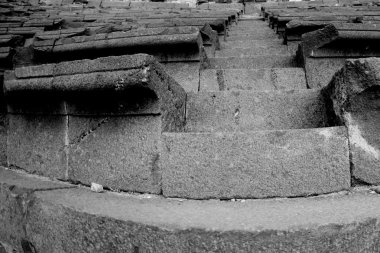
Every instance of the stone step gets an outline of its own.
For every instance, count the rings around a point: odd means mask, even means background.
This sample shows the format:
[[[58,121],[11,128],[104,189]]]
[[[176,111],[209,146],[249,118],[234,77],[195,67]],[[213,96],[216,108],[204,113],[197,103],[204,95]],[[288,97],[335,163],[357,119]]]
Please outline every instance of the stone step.
[[[188,93],[186,109],[186,132],[207,132],[230,131],[249,131],[266,130],[289,129],[314,128],[323,127],[327,125],[325,106],[320,90],[314,90],[305,89],[301,90],[281,91],[262,91],[258,92],[243,90],[245,91],[222,91],[210,92]]]
[[[247,41],[254,40],[280,40],[279,36],[274,33],[259,33],[257,34],[253,34],[235,35],[231,35],[226,38],[227,41],[236,41],[249,40]]]
[[[237,48],[249,48],[247,49],[256,48],[268,48],[268,49],[272,48],[275,50],[280,47],[284,46],[282,41],[280,40],[268,40],[262,39],[264,40],[252,40],[232,41],[222,41],[220,42],[222,50],[232,48],[230,49]]]
[[[244,68],[248,69],[269,68],[288,68],[297,67],[297,63],[294,56],[278,55],[259,55],[252,57],[214,57],[208,59],[209,63],[208,68],[211,69],[234,69],[238,68],[239,69]]]
[[[261,20],[239,20],[238,24],[236,25],[239,27],[268,27],[269,29],[268,23]]]
[[[163,140],[164,146],[161,162],[163,169],[163,192],[164,196],[197,199],[219,198],[256,198],[279,197],[291,197],[327,193],[350,188],[350,173],[347,132],[345,127],[326,128],[249,132],[184,133],[163,133]]]
[[[282,90],[303,89],[307,88],[306,84],[305,71],[301,68],[276,68],[274,69],[223,69],[219,70],[213,69],[208,69],[200,71],[200,83],[199,90],[202,91],[238,90],[251,90],[255,91],[266,90]]]
[[[132,195],[107,192],[101,194],[92,192],[86,188],[62,189],[62,184],[54,187],[47,185],[50,181],[19,174],[12,171],[6,175],[2,174],[0,178],[1,243],[7,243],[17,248],[16,252],[24,252],[20,242],[33,248],[35,252],[215,252],[343,252],[347,253],[368,252],[377,252],[380,245],[378,234],[380,227],[380,196],[366,187],[317,197],[258,200],[242,200],[230,201],[167,199],[152,195]],[[25,206],[19,203],[27,203],[27,215],[25,215]]]
[[[246,57],[250,57],[260,55],[269,55],[273,54],[278,55],[286,55],[290,56],[290,54],[286,46],[279,46],[275,48],[269,48],[262,46],[264,47],[257,47],[249,49],[245,48],[236,48],[224,49],[216,51],[215,52],[215,57],[237,57],[241,58]]]
[[[267,28],[260,28],[262,29],[257,28],[255,29],[250,30],[244,29],[232,29],[228,32],[228,36],[254,36],[258,35],[263,36],[272,36],[276,34],[271,30]]]
[[[238,30],[253,31],[257,29],[260,30],[266,30],[274,32],[273,31],[270,27],[269,27],[267,23],[262,22],[260,23],[256,22],[252,22],[250,26],[245,25],[247,24],[240,25],[239,23],[236,25],[230,26],[229,28],[231,31],[236,30]]]

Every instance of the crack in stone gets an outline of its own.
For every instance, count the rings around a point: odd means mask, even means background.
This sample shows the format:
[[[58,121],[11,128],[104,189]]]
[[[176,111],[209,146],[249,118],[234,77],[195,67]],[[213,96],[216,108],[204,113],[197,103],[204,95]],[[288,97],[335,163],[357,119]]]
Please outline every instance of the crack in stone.
[[[84,140],[92,133],[104,124],[108,122],[109,121],[109,117],[107,117],[98,122],[95,126],[91,128],[87,131],[82,133],[79,137],[75,138],[76,139],[69,143],[69,145],[78,144]]]
[[[219,89],[220,91],[224,91],[226,89],[225,84],[224,75],[223,70],[218,69],[216,73],[217,77],[217,82],[219,86]]]

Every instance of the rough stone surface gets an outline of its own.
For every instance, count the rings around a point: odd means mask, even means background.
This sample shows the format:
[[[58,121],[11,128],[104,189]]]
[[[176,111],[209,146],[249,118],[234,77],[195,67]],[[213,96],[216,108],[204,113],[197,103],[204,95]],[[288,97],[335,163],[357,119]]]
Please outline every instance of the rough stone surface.
[[[240,68],[243,66],[248,69],[263,68],[282,68],[297,67],[297,64],[293,56],[275,55],[269,55],[271,56],[265,55],[258,55],[260,56],[240,58],[236,57],[229,57],[209,58],[209,68],[214,69],[231,69]]]
[[[380,61],[376,58],[365,58],[367,59],[351,60],[347,61],[343,68],[335,75],[329,85],[323,90],[330,102],[331,114],[336,117],[337,123],[343,123],[348,127],[352,167],[352,173],[354,177],[368,183],[375,184],[380,184],[380,133],[379,129],[380,119]]]
[[[344,66],[344,63],[346,59],[342,58],[307,58],[305,62],[305,70],[307,81],[308,86],[313,89],[322,88],[328,85],[334,75],[340,68]]]
[[[247,200],[242,202],[167,200],[159,198],[144,199],[107,193],[99,194],[80,189],[36,192],[36,201],[30,204],[27,228],[28,238],[39,252],[68,252],[72,251],[91,252],[97,251],[106,252],[271,252],[290,252],[294,251],[305,252],[377,252],[380,246],[378,221],[379,217],[378,210],[380,203],[378,195],[366,193],[340,194],[322,197],[276,200]]]
[[[14,166],[30,172],[50,177],[80,182],[88,185],[94,182],[110,188],[141,192],[159,193],[161,189],[161,175],[158,167],[160,135],[162,131],[182,131],[184,126],[186,92],[178,83],[165,72],[164,67],[155,61],[153,57],[144,55],[112,57],[90,61],[93,65],[89,66],[87,61],[75,61],[73,65],[84,64],[77,69],[70,67],[65,63],[20,68],[13,72],[7,72],[5,87],[10,115],[9,132],[7,147],[9,166]],[[31,96],[31,94],[45,94],[45,100],[39,96]],[[24,95],[29,93],[29,99],[25,102]],[[112,71],[112,62],[117,71]],[[88,73],[91,68],[95,73]],[[116,64],[117,59],[122,62]],[[101,71],[104,67],[108,71]],[[46,79],[50,81],[39,82]]]
[[[282,46],[284,47],[278,47],[275,49],[257,48],[251,49],[241,48],[225,49],[220,51],[216,51],[215,56],[216,57],[251,57],[259,55],[272,55],[270,54],[279,55],[289,55],[286,46]]]
[[[329,128],[298,130],[233,133],[165,133],[163,142],[165,146],[161,162],[163,169],[163,194],[168,197],[193,198],[197,199],[210,198],[261,198],[278,196],[283,197],[299,196],[325,193],[350,188],[350,178],[347,135],[344,127],[339,128]]]
[[[7,146],[8,166],[15,166],[30,173],[34,173],[60,179],[67,179],[67,165],[68,159],[66,137],[68,129],[67,120],[67,116],[48,116],[26,115],[16,115],[8,114],[9,124]]]
[[[226,41],[221,43],[221,49],[242,48],[256,48],[256,47],[260,48],[273,49],[275,50],[283,46],[282,42],[279,40],[243,40],[241,41]]]
[[[158,161],[160,154],[159,148],[161,132],[161,120],[160,116],[139,116],[98,118],[69,116],[70,127],[69,140],[70,144],[69,167],[69,179],[89,185],[93,182],[115,189],[143,192],[160,193],[161,189],[161,173],[158,165]]]
[[[186,92],[196,92],[198,91],[199,81],[199,77],[200,63],[196,62],[172,62],[174,63],[169,63],[163,64],[168,75],[170,75],[177,83],[183,87]]]
[[[73,186],[59,182],[55,182],[44,179],[37,178],[23,173],[8,170],[3,167],[0,167],[0,224],[1,222],[0,231],[0,248],[2,243],[6,250],[12,248],[22,253],[21,241],[26,238],[25,229],[28,206],[33,200],[33,192],[38,191],[44,191],[54,189],[71,188]]]
[[[200,91],[236,90],[251,90],[255,91],[266,90],[282,90],[303,89],[307,89],[306,85],[305,72],[300,68],[277,68],[275,69],[226,69],[222,70],[208,69],[201,71],[200,84]]]
[[[7,135],[8,123],[8,119],[5,113],[2,113],[0,112],[0,154],[0,165],[2,166],[6,166],[7,164],[7,148],[6,150],[7,144]]]
[[[188,94],[187,109],[187,122],[185,128],[187,132],[228,131],[265,130],[300,128],[313,128],[326,126],[327,122],[324,102],[319,90],[305,90],[281,91],[264,91],[260,92],[244,91],[201,92],[197,94]]]

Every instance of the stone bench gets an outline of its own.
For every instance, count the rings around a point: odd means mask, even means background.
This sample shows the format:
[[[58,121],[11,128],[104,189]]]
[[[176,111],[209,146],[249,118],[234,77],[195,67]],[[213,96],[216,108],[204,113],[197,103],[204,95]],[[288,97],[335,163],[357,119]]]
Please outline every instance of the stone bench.
[[[343,66],[346,59],[354,58],[373,57],[380,57],[379,45],[380,37],[380,30],[378,26],[369,24],[346,24],[339,26],[329,25],[322,29],[312,32],[303,34],[300,49],[297,53],[298,58],[305,69],[308,86],[312,88],[324,87],[328,84],[335,72],[339,70]]]
[[[337,18],[329,19],[325,17],[319,19],[312,19],[314,20],[308,19],[304,20],[296,19],[291,21],[286,24],[286,28],[283,37],[284,42],[288,47],[289,51],[295,54],[299,44],[302,40],[302,35],[306,33],[321,29],[325,27],[330,24],[334,24],[332,25],[337,26],[343,27],[342,26],[348,27],[349,26],[353,27],[357,25],[348,24],[348,19],[344,21],[335,19]],[[363,23],[363,27],[364,26],[371,23]],[[371,22],[375,25],[376,23]]]
[[[182,131],[184,126],[186,92],[164,70],[162,66],[151,56],[139,54],[130,56],[110,57],[17,68],[5,73],[4,89],[6,98],[9,124],[7,142],[2,142],[2,146],[6,146],[8,166],[19,168],[28,172],[59,179],[82,183],[88,185],[95,182],[110,188],[140,192],[161,193],[161,171],[159,165],[161,132]]]

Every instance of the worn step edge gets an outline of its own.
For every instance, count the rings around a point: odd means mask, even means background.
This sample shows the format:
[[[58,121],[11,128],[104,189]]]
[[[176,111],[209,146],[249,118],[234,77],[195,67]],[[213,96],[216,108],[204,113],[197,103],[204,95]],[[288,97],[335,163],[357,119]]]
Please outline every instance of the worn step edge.
[[[8,176],[0,178],[1,187],[0,198],[3,222],[0,231],[7,236],[13,231],[5,230],[10,227],[21,230],[19,234],[14,234],[12,243],[3,236],[0,241],[10,244],[21,251],[21,242],[39,252],[206,252],[361,252],[378,252],[380,245],[380,196],[366,189],[308,198],[257,200],[250,200],[231,202],[214,200],[204,201],[139,197],[113,193],[97,194],[83,188],[43,191],[35,191],[30,186],[23,184],[30,179],[25,176],[8,184]],[[25,203],[26,217],[21,203]],[[14,189],[23,189],[15,193]]]

